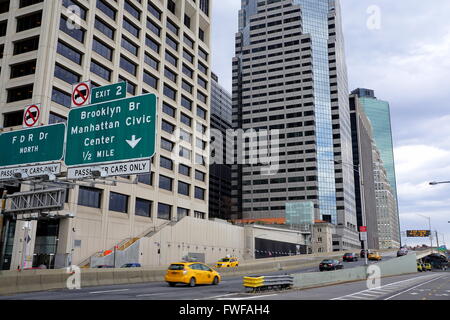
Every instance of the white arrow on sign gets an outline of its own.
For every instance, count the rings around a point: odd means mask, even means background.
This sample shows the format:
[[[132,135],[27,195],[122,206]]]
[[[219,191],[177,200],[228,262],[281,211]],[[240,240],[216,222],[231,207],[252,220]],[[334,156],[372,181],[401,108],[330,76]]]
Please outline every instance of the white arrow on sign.
[[[136,139],[136,137],[134,134],[132,137],[132,140],[126,140],[126,141],[130,146],[133,149],[137,146],[142,139],[143,138]]]

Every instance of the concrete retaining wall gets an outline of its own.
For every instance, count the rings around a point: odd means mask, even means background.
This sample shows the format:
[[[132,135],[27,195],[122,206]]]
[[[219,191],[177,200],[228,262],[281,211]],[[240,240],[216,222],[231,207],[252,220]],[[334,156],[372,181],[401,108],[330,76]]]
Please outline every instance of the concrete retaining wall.
[[[302,289],[342,283],[356,281],[366,280],[368,275],[367,268],[363,266],[355,268],[333,271],[310,273],[294,274],[294,287]],[[380,267],[381,277],[393,276],[397,275],[408,274],[417,272],[416,257],[415,253],[409,255],[376,264]]]

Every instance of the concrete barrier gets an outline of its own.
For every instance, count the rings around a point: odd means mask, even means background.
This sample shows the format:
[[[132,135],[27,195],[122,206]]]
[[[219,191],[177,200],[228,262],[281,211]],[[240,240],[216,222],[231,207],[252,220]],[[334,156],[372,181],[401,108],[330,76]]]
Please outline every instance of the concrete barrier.
[[[85,269],[83,269],[81,275],[81,287],[85,287],[98,286],[100,285],[98,279],[98,274],[97,270]]]
[[[42,291],[43,289],[41,282],[41,276],[37,274],[36,275],[36,270],[26,270],[18,272],[17,283],[17,292],[29,292]]]
[[[364,267],[359,267],[334,271],[294,274],[294,288],[304,289],[309,288],[343,283],[357,281],[366,280],[368,277],[367,267],[363,266]],[[380,269],[381,273],[381,277],[385,277],[398,275],[409,274],[417,272],[416,259],[416,255],[413,254],[405,256],[376,264]]]
[[[0,271],[0,295],[4,295],[16,292],[17,288],[18,278],[18,273],[15,271]]]
[[[130,273],[137,272],[135,271],[128,271],[128,269],[113,269],[113,283],[114,285],[119,284],[128,284],[129,282],[128,278]]]
[[[67,279],[70,275],[69,275],[64,268],[64,270],[60,269],[62,270],[36,270],[36,274],[40,276],[42,290],[48,290],[59,289],[65,287]]]
[[[99,286],[103,286],[114,285],[114,273],[113,269],[107,270],[109,269],[98,269],[97,271],[96,269],[97,275],[97,277]],[[82,272],[81,277],[83,277],[83,273]]]

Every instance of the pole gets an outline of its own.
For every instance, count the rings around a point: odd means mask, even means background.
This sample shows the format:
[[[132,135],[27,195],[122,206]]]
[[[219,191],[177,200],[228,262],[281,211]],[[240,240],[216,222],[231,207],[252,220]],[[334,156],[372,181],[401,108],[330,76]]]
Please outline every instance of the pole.
[[[438,233],[436,229],[435,231],[437,242],[437,248],[441,247],[440,246],[439,243]]]
[[[431,225],[431,219],[432,218],[428,217],[429,223],[430,236],[431,248],[433,248],[433,239]]]
[[[4,189],[3,194],[1,200],[0,215],[2,216],[3,220],[4,227],[0,225],[0,233],[2,237],[0,240],[0,246],[1,244],[0,253],[0,270],[3,270],[4,261],[4,257],[6,252],[6,248],[8,237],[10,221],[9,217],[4,216],[4,212],[6,208],[6,203],[7,191],[5,190]],[[3,234],[1,233],[2,229],[5,230]]]

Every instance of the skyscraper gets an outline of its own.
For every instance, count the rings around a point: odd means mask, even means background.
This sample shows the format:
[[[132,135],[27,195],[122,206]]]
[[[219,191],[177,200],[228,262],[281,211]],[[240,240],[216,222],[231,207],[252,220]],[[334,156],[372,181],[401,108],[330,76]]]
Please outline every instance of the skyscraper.
[[[353,154],[355,169],[354,173],[355,179],[356,209],[357,213],[358,227],[363,226],[367,226],[367,247],[370,249],[379,249],[377,206],[375,187],[374,174],[373,148],[376,148],[373,138],[372,128],[370,122],[364,112],[357,95],[350,95],[350,102],[353,146]]]
[[[272,174],[262,171],[264,165],[252,163],[254,146],[247,141],[242,158],[248,162],[233,166],[233,210],[245,219],[273,219],[277,221],[288,218],[286,208],[295,203],[300,203],[301,213],[336,225],[336,233],[333,239],[334,250],[359,248],[355,203],[351,131],[346,68],[339,2],[327,0],[302,0],[268,1],[243,0],[239,18],[239,31],[236,36],[236,55],[233,61],[233,128],[247,130],[278,130],[278,134],[267,139],[278,142],[270,149],[276,151],[278,156],[278,170]]]
[[[386,169],[388,178],[396,198],[397,199],[396,177],[395,170],[395,165],[393,147],[393,141],[391,119],[390,106],[388,102],[376,98],[374,90],[358,88],[352,91],[352,94],[358,95],[360,102],[364,109],[364,111],[372,124],[375,142],[380,152],[384,165]]]
[[[0,124],[2,128],[21,129],[24,106],[34,103],[42,104],[42,124],[65,122],[71,103],[71,88],[74,83],[89,80],[96,87],[127,80],[129,96],[149,92],[158,95],[157,151],[149,174],[136,177],[123,177],[117,187],[101,184],[76,186],[70,192],[64,212],[72,212],[76,218],[33,222],[29,252],[36,259],[29,264],[38,265],[44,263],[51,267],[58,263],[53,258],[70,256],[73,263],[78,264],[93,254],[169,221],[175,221],[187,215],[208,220],[208,190],[209,168],[194,149],[198,146],[207,151],[209,142],[204,138],[197,141],[210,128],[209,108],[211,79],[210,64],[210,1],[152,0],[87,1],[67,0],[40,0],[34,1],[0,1]],[[13,264],[20,260],[18,244],[12,257]],[[174,161],[178,158],[186,159],[188,166]],[[15,230],[21,230],[19,222]],[[179,142],[179,151],[174,147]],[[175,137],[177,131],[181,136]]]
[[[376,98],[374,90],[361,88],[359,88],[352,91],[352,93],[357,95],[366,115],[370,120],[373,130],[375,143],[380,153],[381,160],[386,171],[387,178],[391,187],[392,196],[394,198],[397,223],[398,227],[399,214],[398,197],[397,192],[394,154],[390,107],[388,102]],[[398,233],[401,231],[398,228]]]

